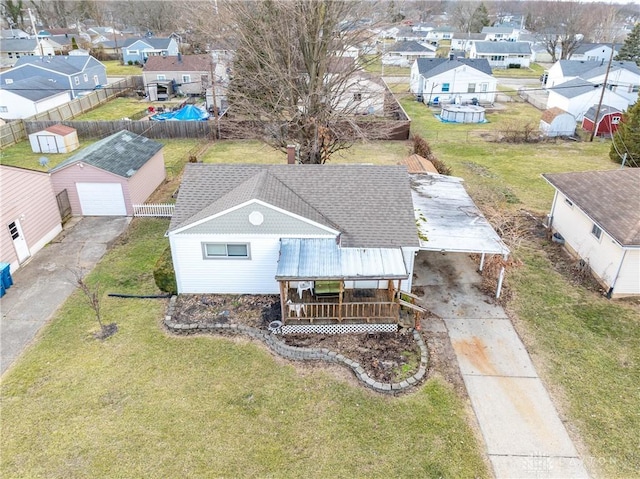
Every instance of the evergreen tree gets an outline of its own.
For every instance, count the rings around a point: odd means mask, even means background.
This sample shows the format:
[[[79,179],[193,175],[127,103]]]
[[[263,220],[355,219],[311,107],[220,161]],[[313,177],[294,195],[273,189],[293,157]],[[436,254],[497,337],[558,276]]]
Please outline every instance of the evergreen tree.
[[[476,9],[473,14],[471,25],[471,32],[481,33],[483,27],[490,25],[490,21],[489,17],[488,12],[484,3],[480,3],[480,5]]]
[[[626,154],[625,166],[634,167],[640,167],[640,101],[638,101],[623,114],[621,122],[618,129],[612,139],[612,146],[610,152],[610,158],[617,163],[621,163]]]
[[[640,22],[634,26],[632,31],[628,35],[615,60],[622,60],[633,61],[640,66]]]
[[[71,41],[72,49],[73,50],[74,50],[78,49],[78,45],[75,37],[72,37]]]

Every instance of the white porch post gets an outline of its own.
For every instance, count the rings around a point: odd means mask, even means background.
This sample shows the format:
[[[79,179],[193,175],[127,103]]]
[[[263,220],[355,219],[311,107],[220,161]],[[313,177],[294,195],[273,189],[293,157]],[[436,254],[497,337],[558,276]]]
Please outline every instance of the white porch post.
[[[499,275],[497,288],[496,293],[496,299],[500,297],[501,290],[505,272],[505,267],[503,266],[502,265]],[[506,261],[508,257],[508,255],[503,255],[503,259]]]
[[[482,272],[483,270],[484,263],[485,259],[485,253],[483,252],[482,251],[480,264],[479,269],[479,271]]]

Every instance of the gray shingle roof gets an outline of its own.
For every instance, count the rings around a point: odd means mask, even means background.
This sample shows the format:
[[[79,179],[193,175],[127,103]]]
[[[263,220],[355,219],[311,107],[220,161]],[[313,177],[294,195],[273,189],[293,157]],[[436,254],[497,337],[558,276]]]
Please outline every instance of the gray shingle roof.
[[[436,58],[430,59],[424,58],[416,59],[419,73],[420,74],[428,78],[442,73],[458,67],[464,65],[471,67],[488,75],[492,75],[492,69],[487,59],[477,59],[459,58],[452,60],[444,58]]]
[[[29,56],[20,57],[13,68],[17,68],[23,65],[35,65],[40,67],[67,75],[71,75],[83,72],[89,63],[97,62],[97,60],[90,56],[57,55],[49,57]]]
[[[475,48],[478,53],[489,54],[531,54],[530,44],[527,42],[517,42],[499,41],[501,42],[484,41],[484,42],[475,42]]]
[[[548,89],[566,98],[574,98],[587,93],[593,92],[598,86],[598,85],[579,78],[576,78],[569,81],[556,85]]]
[[[99,141],[85,148],[49,171],[52,173],[80,161],[125,178],[131,177],[152,157],[164,146],[160,143],[141,136],[136,135],[128,131],[123,130]]]
[[[401,41],[397,42],[386,50],[388,52],[408,52],[423,53],[421,52],[429,53],[434,51],[414,41]]]
[[[155,49],[167,49],[172,39],[170,38],[145,37],[144,37],[140,38],[130,38],[125,41],[123,46],[128,47],[134,43],[138,41],[145,43]]]
[[[607,171],[595,171],[552,174],[543,174],[544,178],[562,193],[584,212],[605,231],[623,246],[640,246],[640,168],[626,168]]]
[[[349,247],[381,247],[418,246],[418,241],[407,171],[403,166],[341,165],[244,165],[196,164],[188,163],[185,169],[169,231],[173,231],[252,199],[256,199],[340,231],[343,245]]]
[[[486,26],[482,28],[482,32],[483,34],[494,33],[509,33],[509,34],[513,32],[514,28],[510,26]]]
[[[12,39],[3,39],[0,43],[0,51],[7,52],[30,52],[34,51],[37,46],[37,43],[36,39]]]
[[[567,77],[568,76],[574,77],[579,76],[590,70],[591,70],[601,65],[601,61],[587,61],[565,60],[559,60],[559,64],[562,71],[563,76]]]
[[[55,83],[39,77],[34,77],[27,79],[21,80],[8,84],[2,84],[2,89],[9,91],[15,94],[32,101],[37,101],[57,95],[67,91],[59,88],[55,88]]]

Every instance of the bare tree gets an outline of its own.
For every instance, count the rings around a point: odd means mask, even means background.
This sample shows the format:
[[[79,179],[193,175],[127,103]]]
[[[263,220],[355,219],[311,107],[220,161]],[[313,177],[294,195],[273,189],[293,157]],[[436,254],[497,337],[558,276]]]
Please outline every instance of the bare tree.
[[[595,20],[593,26],[590,30],[589,38],[596,43],[612,43],[620,41],[623,37],[624,33],[621,27],[623,25],[619,7],[615,5],[601,4],[596,4],[592,7],[592,15]]]
[[[115,323],[105,324],[103,323],[101,314],[102,308],[102,299],[99,285],[90,286],[84,279],[84,275],[82,271],[74,270],[70,269],[76,285],[80,290],[84,296],[85,302],[93,311],[97,322],[100,328],[100,332],[95,336],[99,339],[105,339],[114,334],[117,330],[117,326]]]
[[[558,0],[549,2],[536,2],[531,4],[535,17],[533,28],[536,35],[544,44],[547,51],[551,56],[553,62],[559,59],[569,59],[589,32],[593,24],[594,19],[586,6],[578,2],[568,2]],[[557,49],[561,51],[558,59]]]
[[[346,55],[347,47],[371,40],[373,34],[359,23],[361,18],[367,18],[366,9],[374,3],[333,0],[320,0],[312,2],[303,0],[269,0],[257,2],[235,2],[230,9],[231,19],[237,42],[232,78],[229,88],[230,111],[236,116],[251,121],[254,129],[261,128],[263,141],[284,151],[291,142],[298,145],[299,162],[320,164],[326,162],[334,152],[350,147],[355,137],[366,138],[367,134],[354,120],[354,116],[366,102],[371,100],[364,89],[351,93],[358,85],[366,81],[358,63]]]

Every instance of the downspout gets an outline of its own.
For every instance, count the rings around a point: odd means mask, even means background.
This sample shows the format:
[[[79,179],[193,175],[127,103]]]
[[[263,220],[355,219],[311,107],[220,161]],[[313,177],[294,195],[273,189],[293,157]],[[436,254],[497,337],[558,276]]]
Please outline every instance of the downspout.
[[[628,250],[627,249],[623,249],[623,254],[619,265],[613,281],[609,289],[606,294],[607,299],[611,299],[615,286],[616,283],[619,277],[620,272]]]
[[[548,215],[549,221],[547,227],[549,229],[553,228],[552,227],[553,218],[558,195],[558,191],[559,190],[555,189],[554,197],[551,208],[550,214]]]

